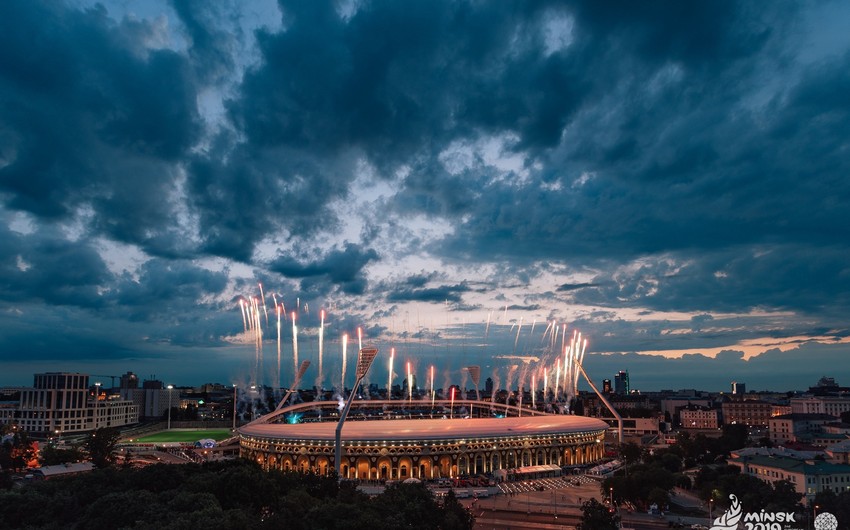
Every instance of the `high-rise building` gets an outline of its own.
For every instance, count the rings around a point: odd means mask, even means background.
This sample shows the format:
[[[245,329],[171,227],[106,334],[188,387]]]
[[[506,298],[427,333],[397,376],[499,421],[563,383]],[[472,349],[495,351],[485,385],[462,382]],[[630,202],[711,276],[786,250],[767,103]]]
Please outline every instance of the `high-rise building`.
[[[629,374],[628,371],[621,370],[615,375],[614,380],[614,385],[615,393],[623,395],[631,393],[630,392]]]
[[[92,393],[89,388],[89,378],[88,374],[56,372],[50,373],[35,374],[33,388],[22,389],[18,416],[18,422],[22,429],[30,433],[43,434],[60,434],[89,431],[104,427],[116,427],[138,423],[139,409],[130,401],[107,399],[105,393],[101,395],[100,386]]]
[[[746,388],[745,383],[741,383],[733,381],[731,384],[731,390],[733,395],[742,395],[746,393]]]
[[[612,393],[612,387],[611,380],[609,379],[604,379],[603,382],[603,393],[608,394]]]
[[[139,381],[137,376],[132,372],[128,372],[120,377],[120,389],[137,389],[139,386]]]

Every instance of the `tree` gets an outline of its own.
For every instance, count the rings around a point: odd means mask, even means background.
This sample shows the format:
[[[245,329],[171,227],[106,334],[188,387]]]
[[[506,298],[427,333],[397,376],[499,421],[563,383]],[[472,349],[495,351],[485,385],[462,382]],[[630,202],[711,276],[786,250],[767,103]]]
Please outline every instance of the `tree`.
[[[637,463],[640,459],[642,454],[642,450],[641,446],[633,442],[627,442],[620,445],[619,450],[619,454],[627,466],[632,463]]]
[[[85,444],[89,456],[95,467],[102,468],[109,467],[114,463],[115,459],[114,452],[121,434],[117,428],[98,428],[95,432],[90,435]]]
[[[580,530],[617,530],[619,527],[620,517],[612,512],[609,508],[605,506],[595,499],[592,498],[582,504],[582,514],[580,522],[575,529]]]
[[[727,454],[733,450],[746,447],[749,439],[749,430],[747,425],[741,424],[728,424],[723,426],[723,433],[719,440],[718,447],[718,451]]]
[[[475,521],[472,513],[463,506],[458,500],[454,494],[453,490],[450,489],[443,503],[442,510],[444,523],[441,528],[444,530],[471,530],[474,526]]]
[[[777,512],[795,512],[800,506],[800,502],[804,494],[797,493],[793,484],[786,480],[773,482],[773,489],[766,511]]]
[[[39,461],[42,466],[60,465],[66,463],[80,462],[84,456],[76,446],[69,449],[60,449],[53,445],[48,445],[42,449]]]
[[[0,446],[0,467],[17,472],[25,468],[32,462],[36,460],[37,451],[34,443],[30,442],[26,431],[15,431],[11,436],[6,435],[4,441]]]

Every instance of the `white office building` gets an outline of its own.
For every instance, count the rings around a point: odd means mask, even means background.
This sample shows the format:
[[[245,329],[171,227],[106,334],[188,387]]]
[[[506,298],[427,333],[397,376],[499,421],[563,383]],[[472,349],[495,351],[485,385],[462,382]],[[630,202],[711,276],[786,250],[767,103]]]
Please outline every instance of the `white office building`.
[[[93,393],[89,388],[89,378],[88,374],[56,372],[50,373],[35,374],[33,388],[23,388],[18,406],[17,417],[14,421],[25,431],[38,435],[59,435],[86,432],[106,427],[120,427],[138,422],[139,414],[138,407],[131,401],[116,399],[107,399],[106,393],[101,393],[99,385]]]

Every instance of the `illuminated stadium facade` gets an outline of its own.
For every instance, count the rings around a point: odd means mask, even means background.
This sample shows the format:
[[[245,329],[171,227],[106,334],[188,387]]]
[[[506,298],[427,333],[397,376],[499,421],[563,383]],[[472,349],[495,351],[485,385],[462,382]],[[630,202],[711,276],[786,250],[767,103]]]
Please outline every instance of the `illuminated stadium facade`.
[[[527,466],[562,466],[588,464],[603,458],[603,438],[608,425],[599,420],[581,416],[552,414],[501,404],[467,400],[447,401],[393,401],[356,401],[342,431],[342,476],[353,479],[374,480],[417,478],[430,479],[492,473],[496,475]],[[324,401],[298,404],[271,413],[239,429],[241,456],[258,462],[266,469],[295,470],[325,474],[334,469],[334,439],[340,403]]]

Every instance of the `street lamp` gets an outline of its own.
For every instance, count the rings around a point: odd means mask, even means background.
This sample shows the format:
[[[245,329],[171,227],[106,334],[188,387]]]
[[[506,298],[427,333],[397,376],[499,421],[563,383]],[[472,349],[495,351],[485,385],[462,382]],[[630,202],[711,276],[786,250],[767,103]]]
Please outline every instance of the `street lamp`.
[[[232,429],[235,433],[236,428],[237,408],[237,385],[233,383],[233,412],[232,425]]]
[[[713,502],[713,498],[710,498],[709,501],[709,516],[708,525],[711,526],[712,524],[712,516]]]
[[[335,434],[335,459],[334,463],[337,471],[338,477],[342,479],[342,466],[341,433],[344,422],[349,411],[360,384],[368,371],[378,352],[378,348],[368,347],[359,349],[357,366],[356,367],[356,378],[354,386],[350,395],[340,415]]]
[[[99,398],[99,391],[101,386],[101,382],[95,382],[96,392],[95,398],[94,425],[94,430],[97,430],[98,426]]]
[[[173,385],[168,385],[167,388],[169,392],[168,411],[168,416],[167,429],[170,430],[171,426],[171,415],[172,395]]]

